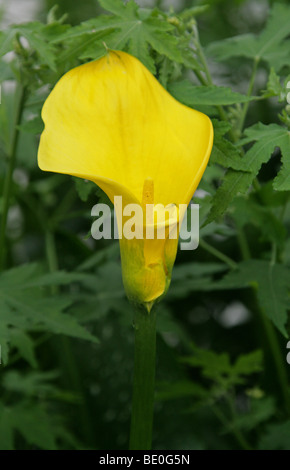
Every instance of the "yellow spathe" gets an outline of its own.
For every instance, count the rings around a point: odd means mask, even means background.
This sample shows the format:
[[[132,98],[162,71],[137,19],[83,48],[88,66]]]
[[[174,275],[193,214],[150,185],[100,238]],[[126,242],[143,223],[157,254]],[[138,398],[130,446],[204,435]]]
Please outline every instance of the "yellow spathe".
[[[188,204],[205,170],[212,149],[213,133],[211,121],[206,115],[180,104],[167,92],[139,60],[123,51],[110,51],[102,58],[71,70],[61,78],[45,102],[42,113],[45,128],[41,137],[38,156],[39,167],[43,170],[75,175],[93,181],[107,193],[111,200],[117,195],[122,196],[124,205],[129,203],[150,204]],[[177,249],[177,240],[120,240],[123,280],[128,297],[136,302],[150,305],[168,289]]]

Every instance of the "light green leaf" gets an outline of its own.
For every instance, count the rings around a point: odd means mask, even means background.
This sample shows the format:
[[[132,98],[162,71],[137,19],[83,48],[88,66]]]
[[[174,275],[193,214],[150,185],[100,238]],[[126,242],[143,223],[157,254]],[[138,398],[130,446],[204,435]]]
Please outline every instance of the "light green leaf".
[[[231,168],[236,170],[249,171],[245,162],[240,153],[240,149],[233,144],[227,139],[224,136],[231,128],[230,124],[223,121],[219,121],[215,119],[212,120],[214,127],[214,140],[213,147],[210,159],[210,163],[216,163],[222,166],[227,169]]]
[[[9,370],[4,376],[3,381],[3,385],[5,389],[11,392],[15,392],[20,393],[27,396],[34,396],[40,395],[45,396],[49,395],[50,396],[55,394],[58,390],[56,386],[51,383],[54,380],[59,377],[59,373],[55,371],[45,372],[30,372],[26,374],[21,373],[15,370]]]
[[[17,32],[13,29],[9,29],[11,30],[4,31],[0,31],[0,58],[6,54],[6,53],[11,51],[12,49],[13,51],[13,41],[15,37],[16,33]]]
[[[170,83],[169,90],[170,92],[176,99],[189,106],[200,105],[232,105],[238,103],[248,102],[256,99],[255,97],[247,96],[233,91],[229,88],[210,85],[212,86],[194,86],[189,80],[185,80],[171,84]]]
[[[262,352],[258,350],[239,357],[233,365],[231,362],[228,353],[223,353],[219,354],[211,350],[198,348],[197,346],[193,344],[193,355],[183,358],[182,362],[194,367],[200,367],[204,376],[221,386],[226,390],[234,385],[243,384],[245,380],[244,376],[253,374],[262,370]]]

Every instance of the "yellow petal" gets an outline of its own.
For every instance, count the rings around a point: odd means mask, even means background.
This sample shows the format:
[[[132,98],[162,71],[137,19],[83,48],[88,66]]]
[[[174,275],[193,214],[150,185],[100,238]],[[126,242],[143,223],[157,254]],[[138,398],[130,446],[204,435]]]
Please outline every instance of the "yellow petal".
[[[141,202],[144,180],[148,178],[154,179],[155,193],[155,203],[170,204],[188,203],[198,184],[205,169],[211,151],[213,135],[212,124],[206,115],[180,104],[165,90],[148,70],[133,56],[121,51],[112,51],[102,58],[78,67],[65,74],[57,84],[45,103],[42,114],[45,125],[45,129],[41,137],[38,158],[39,165],[42,170],[71,174],[92,180],[99,184],[108,179],[125,188],[133,197]]]
[[[143,208],[148,204],[162,204],[174,208],[180,204],[188,204],[206,167],[212,147],[213,131],[211,122],[207,116],[177,102],[136,58],[122,51],[111,51],[102,58],[71,70],[59,81],[46,101],[42,113],[45,129],[41,137],[38,156],[39,165],[42,170],[69,174],[92,180],[104,190],[113,202],[116,195],[123,197],[122,208],[129,203],[140,203]],[[171,223],[170,215],[169,220],[159,223],[164,225],[166,236],[161,240],[157,239],[128,240],[122,237],[120,244],[124,285],[129,298],[136,302],[146,304],[148,309],[156,299],[166,292],[170,282],[172,268],[175,260],[178,241],[169,239]],[[124,228],[124,221],[118,218],[119,232]],[[154,218],[147,226],[157,227]],[[182,222],[182,214],[178,215],[177,226]]]

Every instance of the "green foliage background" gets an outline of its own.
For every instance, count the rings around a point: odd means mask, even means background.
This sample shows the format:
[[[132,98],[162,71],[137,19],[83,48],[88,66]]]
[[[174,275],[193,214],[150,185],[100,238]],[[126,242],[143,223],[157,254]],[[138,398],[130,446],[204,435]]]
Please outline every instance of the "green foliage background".
[[[193,201],[201,206],[200,246],[195,252],[179,252],[170,289],[158,310],[157,383],[153,449],[290,449],[290,410],[289,365],[286,360],[289,335],[290,229],[290,103],[290,7],[287,2],[256,2],[211,0],[179,2],[179,9],[169,9],[160,0],[151,8],[140,7],[135,1],[105,0],[72,3],[62,0],[58,11],[49,0],[40,21],[3,27],[0,33],[0,81],[2,85],[0,112],[0,171],[1,197],[0,255],[2,271],[0,277],[0,342],[1,346],[0,391],[0,449],[127,449],[128,441],[133,360],[132,309],[125,298],[122,285],[118,244],[113,241],[95,241],[90,237],[91,207],[105,197],[94,185],[67,176],[42,173],[38,168],[36,158],[42,124],[40,113],[44,100],[58,79],[72,67],[104,55],[104,41],[108,47],[127,51],[139,58],[178,100],[208,114],[213,120],[215,131],[214,146],[209,165]]]

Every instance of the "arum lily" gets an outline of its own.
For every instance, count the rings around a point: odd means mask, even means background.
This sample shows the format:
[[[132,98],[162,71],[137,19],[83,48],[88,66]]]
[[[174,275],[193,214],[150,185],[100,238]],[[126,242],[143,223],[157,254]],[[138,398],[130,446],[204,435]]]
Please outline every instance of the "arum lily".
[[[199,183],[208,161],[212,147],[213,135],[212,124],[207,116],[177,102],[159,83],[140,61],[125,52],[109,51],[103,58],[77,67],[65,74],[57,84],[44,104],[42,115],[45,125],[41,138],[38,157],[39,166],[43,170],[68,174],[91,180],[104,190],[114,203],[114,196],[122,196],[122,209],[129,204],[138,204],[144,207],[149,204],[175,205],[188,204]],[[147,239],[145,231],[143,239],[120,239],[123,280],[127,296],[136,303],[143,304],[149,311],[153,303],[168,290],[177,250],[178,240],[169,238],[170,226],[168,220],[164,239]],[[126,219],[118,217],[119,231],[123,229]],[[182,214],[178,215],[177,225],[181,224]]]
[[[205,170],[212,146],[213,136],[212,124],[208,117],[177,102],[136,58],[122,51],[110,51],[101,59],[75,68],[61,78],[44,104],[42,116],[45,124],[45,129],[41,137],[38,158],[40,169],[68,174],[91,180],[104,190],[112,201],[116,201],[118,229],[121,233],[120,244],[123,280],[127,295],[133,302],[145,306],[147,310],[136,309],[135,322],[135,350],[133,396],[130,441],[130,448],[147,450],[151,448],[154,396],[156,334],[156,312],[150,310],[154,302],[165,294],[170,282],[172,269],[176,255],[178,242],[177,237],[171,237],[174,228],[180,226],[183,215],[177,208],[188,204]],[[155,221],[156,210],[149,211],[149,217],[139,213],[135,223],[139,236],[121,236],[128,223],[128,210],[133,204],[140,209],[167,206],[169,215]],[[162,226],[165,235],[161,238],[154,236]]]

